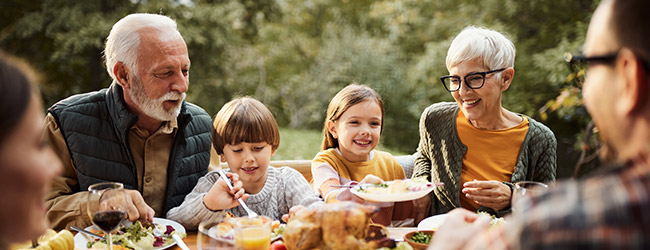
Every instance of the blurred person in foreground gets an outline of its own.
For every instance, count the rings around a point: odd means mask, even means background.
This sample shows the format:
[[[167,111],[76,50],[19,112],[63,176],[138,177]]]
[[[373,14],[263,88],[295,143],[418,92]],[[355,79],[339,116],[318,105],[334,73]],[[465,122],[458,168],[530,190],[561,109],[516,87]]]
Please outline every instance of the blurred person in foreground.
[[[650,21],[646,13],[650,8],[648,0],[604,0],[597,8],[590,23],[584,48],[584,56],[571,57],[574,63],[583,63],[587,71],[583,89],[584,103],[599,130],[601,139],[604,145],[602,159],[617,166],[603,169],[600,174],[580,181],[572,180],[559,184],[547,193],[523,200],[505,225],[491,230],[487,230],[489,218],[460,209],[450,212],[444,223],[437,232],[429,249],[650,249],[650,157],[650,28]]]
[[[456,36],[450,45],[446,59],[446,65],[450,75],[441,77],[441,81],[456,102],[446,102],[436,103],[425,109],[420,120],[420,140],[416,156],[413,177],[425,176],[433,182],[444,182],[444,186],[436,188],[431,195],[417,201],[419,207],[428,203],[431,197],[431,215],[444,213],[459,207],[477,211],[483,211],[498,216],[507,215],[511,210],[510,201],[515,182],[524,181],[553,182],[556,175],[556,149],[557,143],[553,132],[546,126],[525,115],[512,112],[502,106],[502,95],[510,86],[515,75],[514,64],[516,50],[512,42],[502,34],[493,30],[468,26]]]
[[[45,216],[45,199],[49,185],[54,177],[61,172],[61,163],[47,143],[43,141],[43,113],[40,95],[35,86],[35,74],[26,64],[0,52],[0,202],[0,249],[7,249],[9,244],[34,239],[43,234],[49,226]]]
[[[114,81],[108,88],[93,92],[75,95],[58,102],[48,109],[45,133],[64,165],[64,174],[54,182],[53,190],[48,197],[48,217],[56,228],[71,226],[85,227],[92,224],[86,213],[85,199],[88,186],[103,181],[123,182],[130,203],[127,211],[129,220],[143,219],[152,220],[153,216],[164,217],[168,210],[179,205],[196,184],[199,178],[207,173],[210,155],[211,131],[211,117],[200,107],[184,101],[189,82],[190,62],[186,45],[173,20],[165,16],[152,14],[131,14],[121,19],[115,24],[106,40],[105,56],[107,71]]]

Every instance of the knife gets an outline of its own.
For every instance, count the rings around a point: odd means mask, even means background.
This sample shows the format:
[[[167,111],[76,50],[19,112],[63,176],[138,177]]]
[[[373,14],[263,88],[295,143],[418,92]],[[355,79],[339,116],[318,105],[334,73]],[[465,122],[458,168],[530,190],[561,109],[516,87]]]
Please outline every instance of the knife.
[[[376,184],[364,183],[363,184],[349,185],[329,185],[330,187],[343,188],[352,188],[362,186],[360,187],[376,186]],[[440,182],[438,183],[429,183],[428,186],[444,186],[444,183]]]
[[[172,238],[174,239],[176,243],[181,249],[186,250],[190,250],[190,249],[183,241],[181,237],[177,234],[172,234]]]
[[[71,226],[71,229],[75,230],[81,233],[91,236],[99,238],[103,240],[105,240],[105,237],[91,232],[84,229],[78,228],[74,226]]]

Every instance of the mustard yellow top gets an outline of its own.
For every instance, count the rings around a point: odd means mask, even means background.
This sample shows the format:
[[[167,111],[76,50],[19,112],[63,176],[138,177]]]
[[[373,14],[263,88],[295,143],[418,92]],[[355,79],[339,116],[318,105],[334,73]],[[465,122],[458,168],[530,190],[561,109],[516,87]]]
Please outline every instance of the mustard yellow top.
[[[401,166],[390,153],[374,150],[374,155],[369,161],[353,162],[349,161],[339,154],[335,149],[331,148],[318,153],[312,162],[312,173],[314,177],[314,187],[317,191],[324,182],[333,179],[338,179],[340,183],[344,185],[354,181],[361,181],[367,174],[373,174],[386,181],[405,178],[404,172]],[[335,195],[322,194],[327,202],[333,202]]]
[[[476,180],[495,180],[503,182],[509,182],[515,167],[520,149],[529,128],[529,120],[523,115],[523,121],[515,127],[501,130],[486,130],[477,128],[470,124],[461,111],[459,111],[456,120],[458,134],[462,143],[467,146],[467,151],[462,160],[461,179],[461,189],[465,182]],[[476,210],[480,206],[463,195],[461,191],[460,196],[460,202],[462,207],[471,210]]]

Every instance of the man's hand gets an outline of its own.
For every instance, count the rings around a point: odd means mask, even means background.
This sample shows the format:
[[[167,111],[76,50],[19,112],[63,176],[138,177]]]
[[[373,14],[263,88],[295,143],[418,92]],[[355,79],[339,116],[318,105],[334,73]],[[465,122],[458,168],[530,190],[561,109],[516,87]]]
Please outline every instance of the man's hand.
[[[155,212],[151,207],[147,205],[142,196],[140,192],[136,190],[125,189],[126,203],[127,213],[129,221],[134,221],[140,219],[146,220],[152,223]]]
[[[462,193],[468,198],[480,205],[491,208],[497,211],[505,208],[510,205],[512,192],[510,187],[498,181],[474,181],[464,182]]]
[[[444,222],[435,233],[430,245],[429,245],[428,249],[432,250],[463,249],[471,239],[484,232],[489,228],[491,217],[483,214],[481,215],[462,208],[458,208],[449,212]]]
[[[227,185],[221,177],[218,178],[217,182],[214,183],[208,192],[203,198],[203,202],[206,207],[211,210],[219,210],[228,209],[240,205],[238,199],[246,200],[249,196],[242,187],[243,183],[238,179],[238,175],[233,173],[226,173],[226,175],[231,181],[233,184],[233,190],[229,189]]]

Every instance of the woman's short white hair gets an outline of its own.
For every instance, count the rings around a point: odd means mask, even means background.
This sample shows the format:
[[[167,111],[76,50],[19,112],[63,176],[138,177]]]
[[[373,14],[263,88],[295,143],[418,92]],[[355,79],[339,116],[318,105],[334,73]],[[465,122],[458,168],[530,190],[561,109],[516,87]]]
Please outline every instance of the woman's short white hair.
[[[175,37],[181,35],[178,31],[176,22],[170,18],[166,16],[155,14],[137,13],[128,15],[114,24],[107,38],[104,53],[106,61],[106,67],[109,74],[114,81],[116,81],[116,77],[113,72],[113,68],[119,62],[123,62],[137,77],[137,71],[140,39],[140,35],[139,31],[148,28],[152,28],[160,31],[161,37],[172,35]]]
[[[468,26],[461,31],[454,39],[450,45],[446,59],[446,67],[449,69],[462,63],[468,61],[473,60],[477,58],[481,58],[485,67],[489,70],[494,70],[502,68],[514,67],[514,62],[516,51],[513,43],[501,33],[489,29],[472,26]]]

